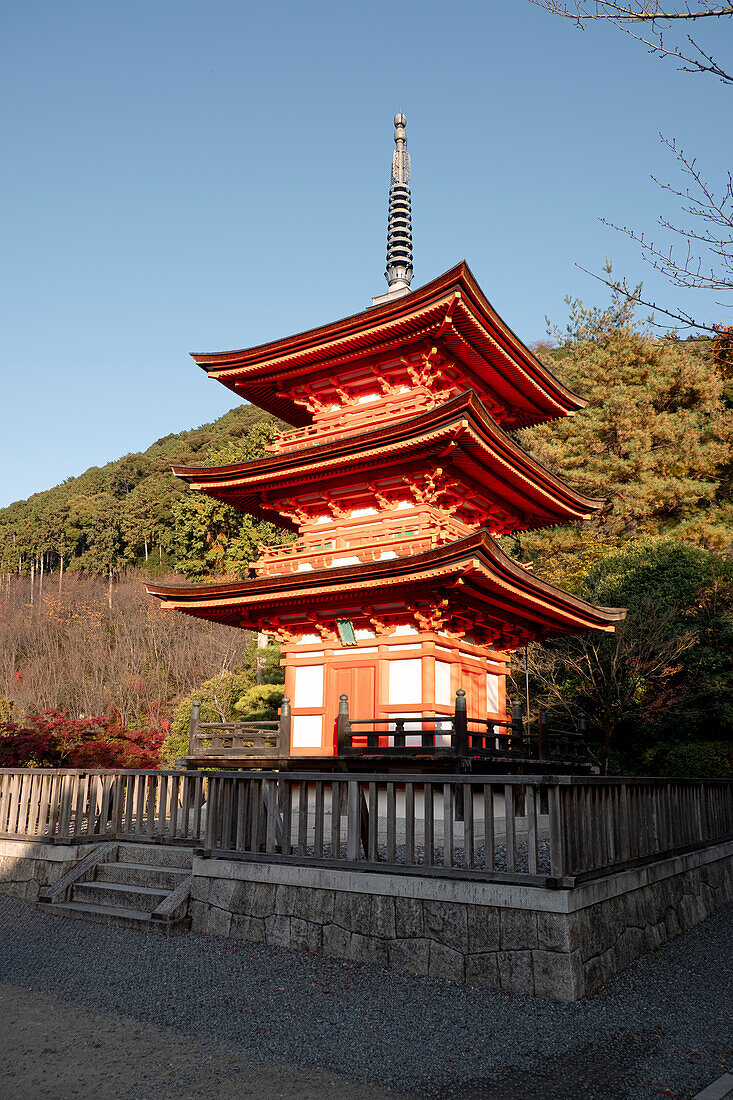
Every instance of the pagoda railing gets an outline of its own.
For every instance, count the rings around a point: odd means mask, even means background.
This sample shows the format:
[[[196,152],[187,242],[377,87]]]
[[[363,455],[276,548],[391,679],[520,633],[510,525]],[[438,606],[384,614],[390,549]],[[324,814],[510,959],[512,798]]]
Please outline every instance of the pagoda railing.
[[[204,765],[208,759],[218,761],[245,762],[249,760],[276,760],[280,757],[288,755],[290,750],[290,707],[288,699],[284,699],[279,719],[271,720],[220,722],[201,721],[200,702],[193,702],[189,732],[189,758]]]
[[[511,716],[505,719],[489,717],[477,718],[468,716],[465,690],[459,689],[456,696],[454,713],[445,715],[412,714],[356,719],[350,717],[348,695],[340,696],[338,723],[338,755],[343,757],[408,758],[421,756],[463,758],[480,758],[508,761],[535,761],[553,763],[586,763],[589,758],[585,740],[586,720],[582,711],[578,716],[578,726],[575,730],[556,727],[548,722],[546,708],[540,707],[537,733],[530,733],[524,721],[521,702],[514,702]]]
[[[334,557],[356,557],[363,562],[378,560],[386,550],[398,551],[401,556],[413,555],[429,550],[448,537],[459,537],[464,532],[452,533],[448,535],[436,524],[409,531],[397,530],[371,536],[334,537],[319,544],[309,542],[262,547],[260,559],[250,564],[259,573],[266,572],[271,565],[286,565],[290,571],[297,571],[301,564],[307,563],[316,568],[327,568]]]
[[[320,443],[330,442],[340,437],[349,437],[377,423],[381,426],[388,420],[392,423],[397,420],[424,412],[434,407],[438,403],[428,391],[413,391],[409,395],[405,394],[387,403],[375,397],[374,409],[371,402],[360,404],[356,402],[344,406],[330,417],[326,416],[307,426],[278,433],[273,443],[266,446],[267,451],[276,453]]]

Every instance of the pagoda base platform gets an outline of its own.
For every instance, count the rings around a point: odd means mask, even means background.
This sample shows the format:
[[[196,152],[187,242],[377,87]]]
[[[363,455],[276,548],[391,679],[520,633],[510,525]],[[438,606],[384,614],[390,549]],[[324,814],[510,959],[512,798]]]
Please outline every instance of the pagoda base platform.
[[[569,756],[541,760],[526,756],[486,755],[466,757],[450,752],[429,755],[408,748],[382,753],[349,754],[329,757],[317,756],[279,757],[275,756],[247,757],[226,754],[186,757],[180,763],[187,769],[265,770],[276,771],[324,773],[338,772],[342,773],[427,774],[529,775],[562,774],[588,775],[593,773],[593,767],[587,759]]]

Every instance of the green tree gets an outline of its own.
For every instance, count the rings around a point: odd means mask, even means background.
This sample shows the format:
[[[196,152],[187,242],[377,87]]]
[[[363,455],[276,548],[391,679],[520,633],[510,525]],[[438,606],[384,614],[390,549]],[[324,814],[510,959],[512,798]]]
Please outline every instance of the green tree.
[[[173,504],[173,522],[172,547],[178,569],[195,580],[211,575],[226,575],[247,576],[250,562],[258,556],[260,545],[289,541],[293,536],[270,523],[260,521],[201,493],[188,493]],[[245,437],[208,450],[206,461],[211,467],[250,461],[266,455],[266,446],[274,437],[276,427],[273,421],[264,420],[255,424]]]
[[[540,353],[545,361],[572,388],[587,398],[587,406],[574,416],[519,432],[522,444],[541,462],[588,496],[607,500],[598,517],[588,524],[523,536],[523,550],[552,576],[552,559],[583,549],[590,565],[629,538],[668,534],[720,552],[733,546],[733,511],[725,475],[733,456],[733,413],[725,400],[726,384],[709,342],[703,344],[656,338],[636,324],[632,303],[616,294],[607,309],[587,309],[581,301],[573,300],[567,333],[558,347]]]

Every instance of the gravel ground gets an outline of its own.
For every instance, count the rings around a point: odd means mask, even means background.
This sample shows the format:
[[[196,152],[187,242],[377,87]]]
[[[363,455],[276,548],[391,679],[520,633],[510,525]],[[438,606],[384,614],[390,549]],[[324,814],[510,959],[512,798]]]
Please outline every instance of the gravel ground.
[[[0,898],[0,973],[3,1027],[0,1039],[1,1097],[94,1095],[98,1098],[273,1096],[379,1098],[390,1088],[402,1096],[515,1100],[541,1097],[550,1100],[642,1100],[662,1096],[690,1097],[733,1066],[733,909],[723,911],[666,947],[642,959],[592,999],[570,1005],[553,1004],[250,943],[192,934],[171,938],[40,914],[25,902]]]

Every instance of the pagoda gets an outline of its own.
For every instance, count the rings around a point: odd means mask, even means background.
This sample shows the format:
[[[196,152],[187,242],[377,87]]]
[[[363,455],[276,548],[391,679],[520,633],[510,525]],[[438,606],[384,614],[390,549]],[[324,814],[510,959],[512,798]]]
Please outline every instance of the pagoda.
[[[410,169],[403,114],[395,117],[387,245],[387,291],[361,313],[291,337],[241,351],[192,355],[200,367],[239,396],[295,427],[279,433],[263,460],[208,468],[174,467],[174,473],[195,490],[297,533],[297,541],[263,548],[248,580],[189,586],[147,586],[166,608],[271,635],[281,644],[292,717],[286,757],[316,761],[338,756],[337,723],[340,700],[347,696],[352,720],[434,722],[453,715],[456,692],[464,692],[468,714],[506,721],[506,679],[510,652],[529,642],[592,630],[612,630],[624,611],[594,606],[542,580],[501,550],[496,537],[588,518],[603,502],[582,496],[530,457],[512,438],[511,431],[576,413],[586,402],[563,385],[512,332],[491,307],[464,262],[413,292]]]

